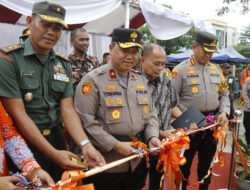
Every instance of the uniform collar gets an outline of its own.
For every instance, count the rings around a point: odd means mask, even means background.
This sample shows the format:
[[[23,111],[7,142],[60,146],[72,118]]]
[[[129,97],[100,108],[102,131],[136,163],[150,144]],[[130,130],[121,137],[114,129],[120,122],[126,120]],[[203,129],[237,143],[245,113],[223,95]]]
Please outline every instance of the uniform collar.
[[[37,54],[34,49],[31,43],[30,38],[30,37],[25,41],[24,46],[24,56],[28,56],[30,55]],[[55,59],[55,53],[53,49],[52,48],[49,54],[49,58],[51,59],[51,58]]]
[[[119,74],[115,68],[112,64],[113,63],[109,62],[107,63],[108,69],[108,76],[109,74],[108,79],[111,80],[119,80]],[[132,80],[136,80],[136,77],[133,71],[131,69],[129,72],[130,77],[129,75],[129,80],[132,79]]]

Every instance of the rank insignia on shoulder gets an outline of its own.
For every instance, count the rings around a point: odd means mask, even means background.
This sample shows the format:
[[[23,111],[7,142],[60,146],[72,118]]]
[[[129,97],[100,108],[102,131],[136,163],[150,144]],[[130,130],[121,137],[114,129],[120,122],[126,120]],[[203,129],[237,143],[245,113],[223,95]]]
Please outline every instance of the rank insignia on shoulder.
[[[117,90],[117,87],[115,86],[108,86],[107,85],[106,90],[112,91]]]
[[[175,68],[172,72],[172,77],[173,79],[178,76],[178,70],[176,69]]]
[[[109,70],[109,73],[110,79],[117,79],[116,71],[112,68]]]
[[[138,89],[144,89],[145,87],[146,86],[139,85],[135,87]]]
[[[171,78],[171,72],[167,67],[165,75],[169,78]]]
[[[13,45],[5,47],[0,48],[0,49],[6,53],[10,52],[14,50],[19,49],[23,46],[20,45]]]
[[[93,87],[93,83],[92,82],[86,81],[87,82],[83,82],[82,87],[82,91],[83,95],[88,95],[91,91]]]
[[[113,119],[120,119],[121,115],[121,112],[119,110],[115,110],[111,112],[111,115]]]
[[[55,55],[67,61],[68,63],[69,61],[69,59],[62,54],[58,52],[54,53],[57,54]]]

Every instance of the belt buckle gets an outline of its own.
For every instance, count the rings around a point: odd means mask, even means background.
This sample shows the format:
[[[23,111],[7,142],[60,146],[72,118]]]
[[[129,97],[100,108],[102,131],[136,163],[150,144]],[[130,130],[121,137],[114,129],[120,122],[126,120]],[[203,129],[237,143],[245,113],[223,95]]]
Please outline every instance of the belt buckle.
[[[51,134],[51,130],[49,129],[47,129],[42,132],[43,136],[47,136]]]

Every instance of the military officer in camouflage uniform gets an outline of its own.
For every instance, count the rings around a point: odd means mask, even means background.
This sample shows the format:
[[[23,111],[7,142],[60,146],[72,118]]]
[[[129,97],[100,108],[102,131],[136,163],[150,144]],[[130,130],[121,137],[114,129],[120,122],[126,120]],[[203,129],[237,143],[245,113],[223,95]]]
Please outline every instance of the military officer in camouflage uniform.
[[[125,157],[131,155],[132,151],[132,145],[130,137],[137,137],[142,141],[149,144],[149,147],[157,147],[161,144],[158,138],[159,134],[159,128],[156,110],[152,103],[147,81],[142,74],[136,72],[130,69],[136,64],[139,55],[139,51],[142,34],[136,30],[130,29],[114,29],[112,38],[112,42],[110,46],[111,62],[103,66],[98,68],[84,76],[78,85],[75,94],[75,107],[82,121],[84,128],[97,149],[101,151],[108,163]],[[115,190],[119,189],[134,190],[140,189],[144,186],[146,175],[145,160],[136,159],[111,169],[106,172],[93,176],[93,178],[88,180],[94,182],[96,190],[103,189]]]
[[[89,38],[88,34],[86,30],[82,28],[78,28],[72,31],[71,32],[71,36],[70,41],[74,49],[73,53],[68,56],[69,59],[71,63],[72,72],[73,80],[73,84],[74,90],[78,84],[83,76],[86,74],[99,66],[99,62],[98,62],[97,58],[86,54],[89,46]]]
[[[230,106],[228,95],[228,86],[220,68],[216,65],[209,62],[213,54],[216,50],[216,44],[217,40],[216,36],[206,32],[198,32],[196,38],[196,42],[192,45],[193,55],[189,60],[184,61],[175,67],[172,73],[172,80],[180,99],[179,106],[183,111],[189,107],[194,106],[205,115],[211,114],[212,115],[218,115],[217,121],[223,124],[227,121],[227,114],[229,114]],[[199,132],[194,135],[190,136],[191,143],[190,144],[190,149],[185,152],[185,156],[188,162],[182,167],[181,167],[184,177],[188,179],[193,158],[198,150],[199,163],[198,164],[198,180],[201,180],[207,173],[214,154],[216,150],[216,143],[213,137],[213,131],[208,130],[204,132]],[[200,190],[208,189],[211,175],[199,187]],[[187,182],[183,182],[182,189],[186,189]]]
[[[20,45],[9,46],[0,50],[0,97],[7,111],[13,118],[17,127],[28,141],[28,144],[38,162],[45,170],[49,172],[55,181],[60,179],[63,171],[61,168],[68,169],[85,168],[70,161],[72,157],[78,158],[74,154],[67,151],[64,136],[61,129],[62,120],[66,128],[79,146],[80,144],[85,157],[87,161],[97,163],[95,162],[104,163],[102,156],[93,147],[82,129],[81,123],[79,117],[75,111],[73,104],[73,90],[70,63],[64,58],[56,54],[52,48],[57,42],[61,35],[63,27],[68,27],[64,20],[66,10],[59,5],[46,2],[35,3],[33,7],[32,16],[27,16],[27,24],[31,32],[30,38]]]

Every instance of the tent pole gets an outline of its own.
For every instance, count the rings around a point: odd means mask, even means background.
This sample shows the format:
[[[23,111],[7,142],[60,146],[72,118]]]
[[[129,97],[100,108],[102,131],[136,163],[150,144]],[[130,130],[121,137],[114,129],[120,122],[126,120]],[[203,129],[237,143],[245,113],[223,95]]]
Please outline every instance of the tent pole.
[[[123,2],[125,7],[125,23],[124,28],[129,28],[130,22],[130,18],[129,20],[130,16],[130,13],[129,4],[128,0],[124,0]]]

